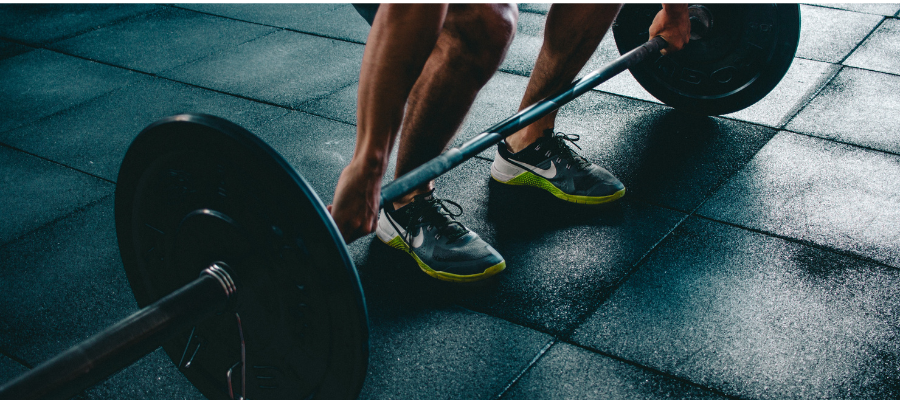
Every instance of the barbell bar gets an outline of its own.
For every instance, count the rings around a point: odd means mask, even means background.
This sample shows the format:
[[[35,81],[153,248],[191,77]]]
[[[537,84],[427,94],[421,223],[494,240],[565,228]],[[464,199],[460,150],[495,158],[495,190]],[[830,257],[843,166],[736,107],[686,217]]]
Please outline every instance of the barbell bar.
[[[331,216],[310,186],[279,154],[253,134],[221,118],[206,115],[184,114],[163,119],[145,128],[131,144],[120,167],[115,198],[116,229],[125,272],[141,310],[0,387],[0,399],[67,399],[161,346],[189,381],[210,399],[356,398],[364,382],[368,361],[368,327],[366,307],[357,272]],[[382,205],[437,177],[628,68],[648,68],[644,60],[652,56],[659,72],[671,77],[671,71],[657,54],[666,44],[662,38],[654,38],[624,53],[618,59],[578,80],[560,92],[521,111],[381,188]],[[691,6],[705,35],[716,35],[717,13]],[[763,22],[778,30],[799,31],[799,13],[795,18]],[[781,51],[765,53],[761,67],[766,70],[774,57],[794,57],[789,45],[774,45]],[[686,51],[707,39],[696,31]],[[744,87],[750,87],[760,78],[757,73]],[[763,93],[757,88],[744,102]],[[791,10],[775,13],[796,15]],[[786,70],[781,59],[778,68]]]

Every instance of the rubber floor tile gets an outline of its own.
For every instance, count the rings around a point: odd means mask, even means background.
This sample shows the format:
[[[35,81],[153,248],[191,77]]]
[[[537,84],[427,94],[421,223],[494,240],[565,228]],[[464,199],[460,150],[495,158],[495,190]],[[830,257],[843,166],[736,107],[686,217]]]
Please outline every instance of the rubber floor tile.
[[[371,313],[370,344],[371,350],[367,378],[359,399],[383,399],[392,398],[415,399],[481,399],[494,397],[526,366],[550,340],[548,336],[499,319],[454,307],[412,312],[374,309]]]
[[[900,395],[898,326],[900,322],[900,270],[889,268],[694,217],[677,230],[647,260],[636,273],[575,332],[574,342],[736,397],[763,399],[804,398],[895,398]]]
[[[764,97],[745,109],[724,116],[726,117],[777,128],[783,127],[793,115],[808,103],[819,90],[838,72],[839,66],[827,63],[795,58],[785,75],[776,87]]]
[[[11,42],[0,40],[0,60],[16,56],[27,52],[33,50],[31,47]]]
[[[34,50],[21,55],[0,61],[0,132],[8,130],[76,105],[133,82],[138,78],[137,74],[117,68],[44,50]]]
[[[900,12],[900,4],[894,3],[880,3],[872,2],[870,3],[811,3],[822,6],[841,9],[864,13],[874,14],[886,16],[894,16],[898,12]]]
[[[545,3],[518,3],[518,8],[520,12],[526,12],[537,13],[546,15],[549,11],[551,4]]]
[[[565,343],[556,343],[521,378],[502,398],[507,399],[607,399],[615,398],[624,399],[667,399],[671,398],[686,399],[720,399],[725,397],[675,379],[663,376],[617,360]]]
[[[893,153],[900,154],[900,143],[896,139],[900,124],[900,77],[892,75],[849,68],[845,68],[794,118],[787,124],[786,129],[807,134]]]
[[[851,54],[843,64],[860,68],[889,73],[897,75],[900,74],[900,66],[897,60],[897,54],[900,53],[900,44],[898,44],[896,39],[900,34],[900,20],[894,19],[886,19],[865,42]]]
[[[178,6],[214,15],[271,26],[299,31],[305,33],[360,43],[365,43],[370,28],[368,24],[357,12],[351,4],[323,4],[302,3],[298,4],[179,4]]]
[[[4,383],[28,371],[28,368],[4,355],[0,355],[0,382]]]
[[[529,76],[534,67],[535,62],[543,41],[543,32],[546,16],[541,14],[537,14],[528,12],[520,12],[517,24],[517,31],[512,43],[509,48],[505,59],[500,67],[500,71],[525,76]]]
[[[521,76],[505,73],[499,71],[480,91],[459,130],[457,136],[454,140],[453,146],[458,146],[517,113],[528,79]],[[490,149],[480,154],[485,157],[493,157],[494,150]]]
[[[0,248],[4,262],[0,280],[4,296],[0,298],[0,335],[2,347],[17,357],[33,365],[38,364],[136,311],[136,305],[122,267],[114,228],[112,195],[98,203],[46,226]]]
[[[851,53],[882,20],[883,18],[877,15],[854,12],[816,6],[800,5],[802,19],[800,39],[796,55],[798,57],[832,63],[838,63]]]
[[[364,46],[340,41],[287,31],[281,31],[241,45],[230,51],[223,52],[163,73],[160,75],[182,82],[287,107],[294,108],[311,99],[321,97],[338,90],[358,80]]]
[[[261,124],[285,114],[288,110],[157,78],[142,77],[138,83],[112,92],[24,127],[0,134],[0,141],[63,164],[113,181],[117,179],[120,164],[130,143],[141,131],[152,123],[162,118],[186,112],[210,114],[224,118],[252,131]]]
[[[0,188],[0,210],[3,210],[3,218],[0,218],[0,246],[24,234],[112,193],[115,185],[1,145],[0,147]]]
[[[0,6],[0,36],[22,42],[38,45],[51,43],[58,40],[78,35],[104,25],[112,24],[128,18],[157,9],[161,6],[146,4],[5,4]]]
[[[131,365],[111,376],[106,380],[86,390],[83,395],[86,400],[97,400],[119,398],[141,399],[166,398],[190,400],[207,400],[178,369],[175,363],[160,347],[159,348]]]
[[[154,74],[194,61],[208,55],[227,51],[243,43],[275,31],[275,28],[231,20],[180,9],[166,8],[152,13],[144,14],[115,25],[102,28],[53,44],[52,48],[71,54],[126,68]]]
[[[297,107],[298,110],[353,125],[357,125],[357,101],[359,88],[358,83],[353,83],[327,96],[312,100]]]
[[[900,156],[886,154],[789,133],[781,133],[762,149],[750,164],[712,197],[698,212],[707,217],[859,255],[896,267],[900,267],[900,209]]]

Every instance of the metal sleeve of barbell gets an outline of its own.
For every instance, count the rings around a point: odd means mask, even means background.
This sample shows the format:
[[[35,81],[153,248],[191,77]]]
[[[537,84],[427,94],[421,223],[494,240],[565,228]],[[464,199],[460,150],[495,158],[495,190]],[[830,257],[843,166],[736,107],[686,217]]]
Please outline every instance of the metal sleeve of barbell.
[[[67,399],[95,384],[153,351],[174,335],[194,325],[203,319],[224,308],[228,298],[221,279],[205,272],[200,277],[181,288],[69,349],[0,387],[0,398],[21,400],[44,399]]]
[[[425,183],[438,177],[525,127],[538,120],[604,82],[643,60],[649,55],[666,47],[667,43],[660,37],[655,37],[649,41],[622,55],[614,61],[574,82],[559,92],[524,109],[469,140],[458,147],[449,150],[384,186],[381,190],[381,206],[400,197]]]

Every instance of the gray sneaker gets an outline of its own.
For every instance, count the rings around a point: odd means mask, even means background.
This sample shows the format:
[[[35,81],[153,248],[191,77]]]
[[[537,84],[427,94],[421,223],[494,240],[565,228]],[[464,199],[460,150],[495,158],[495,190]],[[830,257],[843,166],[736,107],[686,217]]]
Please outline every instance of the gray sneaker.
[[[476,234],[470,231],[452,217],[461,215],[461,207],[454,202],[435,198],[432,192],[414,197],[413,202],[397,210],[381,210],[375,235],[383,242],[390,246],[407,252],[425,273],[440,280],[455,282],[469,282],[484,279],[497,274],[505,268],[506,264],[502,256]],[[452,213],[447,209],[446,205],[452,205],[459,209],[459,213]]]
[[[491,175],[493,179],[504,184],[533,186],[546,190],[558,198],[570,202],[584,204],[599,204],[613,201],[622,197],[626,191],[624,185],[606,169],[593,164],[579,155],[567,145],[566,141],[581,149],[574,142],[579,139],[579,135],[568,135],[545,130],[545,136],[521,151],[512,154],[502,141],[498,146],[497,153],[491,167]]]

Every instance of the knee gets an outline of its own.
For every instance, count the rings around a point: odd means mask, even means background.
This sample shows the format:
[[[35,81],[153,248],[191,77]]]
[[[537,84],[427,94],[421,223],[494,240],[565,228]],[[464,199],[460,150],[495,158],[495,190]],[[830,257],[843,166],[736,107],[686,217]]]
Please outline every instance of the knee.
[[[490,76],[499,66],[505,57],[506,52],[515,35],[518,16],[518,10],[515,4],[457,4],[451,6],[445,26],[452,39],[452,51],[472,65],[483,70]]]
[[[483,11],[479,13],[479,21],[485,29],[482,39],[482,45],[486,51],[499,52],[505,52],[515,36],[518,17],[518,10],[516,5],[511,3],[502,3],[500,4],[486,4],[474,5]]]

